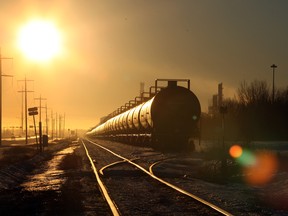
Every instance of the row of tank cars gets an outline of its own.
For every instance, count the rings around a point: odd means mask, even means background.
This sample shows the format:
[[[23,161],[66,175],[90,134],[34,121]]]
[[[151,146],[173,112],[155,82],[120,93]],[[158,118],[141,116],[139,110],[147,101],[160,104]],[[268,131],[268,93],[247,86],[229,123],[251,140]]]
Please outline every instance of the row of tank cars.
[[[149,144],[155,148],[163,150],[181,150],[189,148],[193,149],[193,143],[189,142],[189,138],[197,136],[198,132],[198,122],[200,118],[201,110],[199,101],[195,94],[190,89],[190,80],[184,79],[157,79],[154,86],[150,87],[150,92],[143,92],[140,97],[136,97],[134,101],[131,101],[103,119],[100,124],[88,131],[86,135],[91,138],[96,138],[109,139],[122,142],[126,142],[134,144],[138,143]],[[159,86],[160,82],[162,85],[165,81],[166,86]],[[182,85],[178,85],[180,82]],[[148,94],[148,96],[143,95]]]

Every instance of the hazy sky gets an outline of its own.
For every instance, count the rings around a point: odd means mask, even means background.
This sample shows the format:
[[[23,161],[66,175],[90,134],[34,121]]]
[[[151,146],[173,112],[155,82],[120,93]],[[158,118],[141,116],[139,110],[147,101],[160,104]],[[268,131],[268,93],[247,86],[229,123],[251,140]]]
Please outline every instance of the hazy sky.
[[[0,42],[2,57],[14,57],[14,61],[2,60],[3,74],[12,74],[14,79],[3,77],[3,126],[21,124],[21,92],[24,82],[17,82],[26,78],[35,82],[27,82],[27,90],[34,91],[28,94],[28,107],[38,105],[39,101],[32,100],[40,95],[47,99],[49,117],[51,111],[66,115],[66,128],[88,128],[98,123],[99,118],[113,111],[139,94],[140,82],[145,82],[146,89],[153,84],[156,78],[183,78],[191,80],[191,88],[199,98],[203,111],[206,111],[213,94],[217,93],[217,83],[224,82],[224,97],[233,97],[241,81],[266,80],[272,87],[272,64],[277,64],[275,83],[276,87],[286,87],[288,83],[288,0],[282,0],[172,0],[65,0],[61,1],[35,0],[0,0]],[[19,28],[32,19],[44,19],[53,21],[61,33],[63,41],[62,55],[45,64],[29,61],[21,53],[16,44]]]

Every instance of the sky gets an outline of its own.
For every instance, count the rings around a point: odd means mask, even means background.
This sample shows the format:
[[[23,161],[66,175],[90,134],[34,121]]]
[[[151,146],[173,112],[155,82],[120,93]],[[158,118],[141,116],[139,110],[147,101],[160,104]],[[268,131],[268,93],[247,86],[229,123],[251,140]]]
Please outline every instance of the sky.
[[[87,129],[97,124],[100,118],[110,113],[139,94],[140,82],[144,82],[146,91],[157,78],[190,79],[192,91],[198,96],[203,111],[207,113],[208,107],[212,101],[212,95],[217,93],[217,83],[223,83],[224,91],[224,98],[234,98],[237,89],[243,81],[251,82],[255,80],[266,81],[272,87],[272,64],[276,64],[275,83],[276,88],[285,88],[288,83],[288,0],[282,0],[179,0],[62,0],[0,0],[0,44],[2,57],[10,57],[14,60],[2,60],[2,73],[13,77],[3,77],[2,111],[3,115],[3,127],[17,126],[21,125],[22,95],[21,91],[24,87],[23,79],[32,80],[27,82],[28,107],[39,106],[39,100],[33,99],[40,97],[46,98],[41,105],[47,103],[49,118],[52,112],[65,117],[65,127],[71,129],[81,128]],[[32,19],[42,19],[52,21],[61,34],[61,53],[46,63],[28,60],[16,44],[20,28]],[[30,125],[33,119],[29,116]]]

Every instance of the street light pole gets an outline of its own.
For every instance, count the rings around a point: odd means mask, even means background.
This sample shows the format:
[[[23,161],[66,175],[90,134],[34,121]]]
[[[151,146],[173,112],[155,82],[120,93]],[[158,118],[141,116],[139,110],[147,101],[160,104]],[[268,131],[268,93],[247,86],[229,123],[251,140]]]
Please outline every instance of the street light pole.
[[[275,78],[274,80],[275,76],[275,68],[277,68],[277,65],[273,64],[274,65],[271,65],[272,70],[273,68],[273,76],[272,91],[272,103],[274,103],[275,91],[275,87],[274,82]]]

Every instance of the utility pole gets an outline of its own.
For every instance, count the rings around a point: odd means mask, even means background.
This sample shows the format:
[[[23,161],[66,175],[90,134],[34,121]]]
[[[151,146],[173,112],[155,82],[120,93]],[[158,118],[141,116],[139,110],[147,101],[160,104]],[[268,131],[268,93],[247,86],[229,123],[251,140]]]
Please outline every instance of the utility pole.
[[[27,80],[26,77],[26,75],[24,80],[17,80],[20,82],[24,82],[24,91],[23,90],[21,91],[17,91],[19,92],[23,92],[25,93],[25,143],[28,144],[28,122],[27,118],[28,120],[27,115],[27,93],[30,92],[35,92],[33,91],[27,91],[27,82],[30,81],[35,81],[33,80]]]
[[[273,64],[272,66],[271,64],[272,71],[273,69],[273,73],[272,88],[272,103],[274,103],[275,90],[274,81],[275,74],[275,70],[277,67],[277,65]]]
[[[47,106],[47,102],[45,106],[46,112],[46,134],[48,137],[48,111],[46,110],[48,110]]]
[[[60,113],[58,117],[59,121],[59,125],[58,130],[59,138],[62,138],[62,131],[61,133],[62,127],[61,123],[62,121],[62,116]]]
[[[51,138],[53,141],[54,137],[54,122],[55,124],[54,120],[55,121],[53,117],[53,110],[51,110]]]
[[[40,97],[38,98],[34,98],[34,100],[39,100],[40,102],[39,111],[40,109],[39,122],[39,141],[40,149],[41,153],[43,149],[42,140],[42,124],[41,115],[42,111],[41,111],[43,107],[42,106],[42,100],[47,100],[46,98],[42,98],[40,94]]]
[[[65,124],[65,113],[64,116],[59,114],[58,118],[59,120],[59,129],[58,127],[59,132],[57,133],[59,133],[59,137],[62,138],[64,138]]]
[[[2,59],[5,60],[3,59],[8,59],[12,60],[14,58],[5,58],[1,56],[1,49],[0,52],[0,147],[2,144],[2,89],[3,91],[2,84],[2,76],[11,77],[13,76],[9,75],[3,75],[2,72]]]
[[[57,122],[58,116],[56,111],[56,115],[55,122],[56,120],[55,125],[55,136],[57,140],[58,138],[58,120]]]
[[[23,92],[24,94],[24,89],[22,85],[22,92],[20,93],[22,93],[21,97],[22,95],[21,100],[22,98],[21,103],[21,137],[23,135],[24,121],[24,96]]]
[[[66,119],[66,113],[64,113],[64,117],[63,128],[63,138],[65,138],[65,125],[66,121],[65,123]]]

